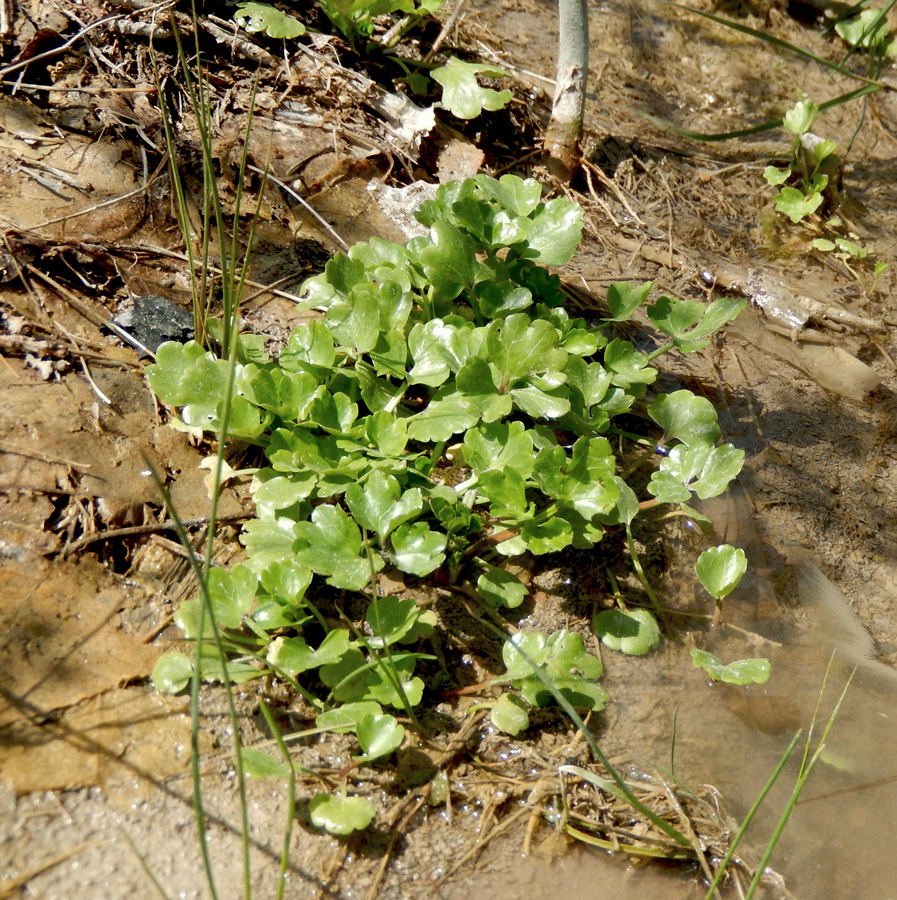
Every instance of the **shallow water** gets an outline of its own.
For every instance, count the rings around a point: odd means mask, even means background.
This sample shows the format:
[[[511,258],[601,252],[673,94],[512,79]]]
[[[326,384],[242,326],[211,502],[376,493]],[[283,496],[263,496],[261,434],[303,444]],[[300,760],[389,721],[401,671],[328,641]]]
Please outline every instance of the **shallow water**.
[[[861,896],[866,900],[889,900],[897,896],[892,855],[897,827],[897,690],[897,671],[871,658],[872,643],[841,594],[815,567],[805,562],[787,569],[775,583],[795,584],[796,598],[780,596],[758,540],[747,495],[737,489],[728,500],[714,503],[711,514],[725,540],[745,546],[753,564],[751,576],[731,600],[728,619],[739,627],[722,629],[709,648],[726,662],[747,656],[767,656],[773,671],[768,684],[747,689],[708,684],[705,675],[691,665],[686,641],[666,644],[648,658],[635,660],[607,653],[605,683],[613,701],[606,712],[615,751],[639,746],[642,766],[669,770],[674,710],[676,717],[675,774],[688,784],[710,783],[721,792],[727,812],[740,821],[775,768],[799,726],[803,738],[751,827],[741,850],[748,861],[755,864],[792,792],[817,704],[819,710],[811,734],[814,749],[854,665],[855,672],[820,758],[769,865],[784,878],[784,889],[769,884],[758,896],[807,900]],[[583,847],[551,863],[535,860],[523,863],[521,878],[542,897],[561,890],[567,898],[688,898],[705,896],[692,872],[636,868]]]

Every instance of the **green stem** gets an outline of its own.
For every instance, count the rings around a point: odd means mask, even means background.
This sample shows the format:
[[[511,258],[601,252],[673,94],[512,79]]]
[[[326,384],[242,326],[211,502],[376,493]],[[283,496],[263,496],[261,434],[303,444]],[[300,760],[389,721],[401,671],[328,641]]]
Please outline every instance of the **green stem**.
[[[626,528],[627,542],[630,552],[634,569],[657,613],[659,614],[661,610],[660,603],[649,582],[641,564],[634,543],[634,539],[632,534],[631,525],[627,523]]]

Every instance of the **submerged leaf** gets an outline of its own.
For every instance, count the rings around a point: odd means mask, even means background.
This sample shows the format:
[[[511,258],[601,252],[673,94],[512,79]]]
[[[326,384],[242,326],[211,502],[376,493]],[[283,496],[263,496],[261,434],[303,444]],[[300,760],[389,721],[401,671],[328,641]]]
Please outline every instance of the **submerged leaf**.
[[[769,660],[762,658],[755,658],[738,660],[726,666],[719,658],[701,649],[691,649],[691,655],[694,667],[702,668],[716,680],[732,684],[742,685],[754,683],[762,684],[767,682],[770,674],[770,665]]]

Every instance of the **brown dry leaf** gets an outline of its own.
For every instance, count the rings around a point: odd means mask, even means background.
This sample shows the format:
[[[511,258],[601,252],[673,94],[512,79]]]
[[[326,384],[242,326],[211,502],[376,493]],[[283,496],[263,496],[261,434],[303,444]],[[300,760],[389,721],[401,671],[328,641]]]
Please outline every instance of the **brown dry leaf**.
[[[18,795],[41,790],[64,790],[99,785],[109,794],[131,803],[153,789],[153,783],[184,771],[190,757],[190,721],[187,712],[188,698],[163,696],[146,687],[112,690],[90,699],[44,724],[21,720],[4,729],[4,739],[0,751],[0,780],[10,785]],[[211,737],[205,736],[203,751],[211,748]]]
[[[0,648],[0,669],[3,673],[0,726],[36,712],[45,713],[70,706],[127,681],[148,676],[159,652],[120,628],[120,611],[137,601],[134,587],[126,589],[112,582],[101,564],[87,555],[77,561],[28,559],[26,564],[7,559],[0,568],[0,632],[5,636]]]
[[[0,374],[4,403],[0,408],[0,452],[4,452],[4,474],[0,486],[30,488],[50,492],[62,485],[70,486],[81,496],[101,498],[108,509],[115,509],[123,518],[129,509],[138,510],[143,503],[160,503],[161,499],[153,479],[147,476],[146,455],[162,475],[168,471],[173,477],[172,500],[183,519],[208,515],[210,503],[202,472],[197,468],[203,456],[185,436],[158,421],[152,397],[140,373],[98,367],[93,373],[94,380],[111,403],[99,403],[86,379],[78,375],[61,382],[43,383],[18,360],[10,360],[11,377]],[[243,509],[232,490],[224,490],[219,505],[219,516],[238,515]]]
[[[441,145],[437,160],[438,180],[442,184],[455,180],[463,180],[474,177],[480,170],[485,160],[485,153],[462,135],[452,136]]]
[[[75,133],[62,131],[31,105],[5,97],[0,104],[0,215],[21,230],[30,229],[46,221],[66,216],[66,220],[41,229],[42,234],[63,237],[67,235],[80,239],[120,239],[133,232],[140,224],[144,215],[144,199],[136,196],[80,216],[72,215],[128,193],[137,187],[136,169],[125,160],[127,145],[104,141],[95,141]]]

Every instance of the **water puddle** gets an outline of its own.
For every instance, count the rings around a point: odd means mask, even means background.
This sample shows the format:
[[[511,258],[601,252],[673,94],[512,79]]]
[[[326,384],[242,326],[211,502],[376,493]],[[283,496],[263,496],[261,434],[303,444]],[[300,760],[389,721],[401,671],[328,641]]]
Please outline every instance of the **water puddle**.
[[[645,660],[605,654],[605,683],[611,696],[604,752],[623,754],[637,746],[644,770],[671,770],[687,785],[711,784],[718,790],[735,829],[774,770],[798,727],[803,739],[761,809],[740,850],[750,864],[756,863],[787,803],[796,780],[807,735],[814,749],[852,671],[854,675],[821,757],[769,864],[776,874],[757,896],[772,898],[854,897],[860,884],[864,900],[886,900],[895,896],[891,848],[897,828],[897,764],[889,750],[897,740],[897,712],[894,701],[897,672],[874,658],[873,644],[841,592],[806,558],[770,565],[753,523],[753,512],[747,493],[737,490],[705,510],[715,521],[721,539],[743,546],[752,562],[752,572],[725,607],[726,626],[717,635],[687,634],[676,644],[669,642]],[[582,847],[550,863],[534,860],[524,864],[525,879],[535,887],[560,891],[568,898],[688,898],[705,896],[693,872],[629,866]],[[770,682],[745,688],[708,684],[706,674],[692,666],[688,650],[698,642],[726,661],[762,655],[772,662]],[[695,606],[695,595],[682,575],[674,586],[680,597],[663,598],[675,607]]]

